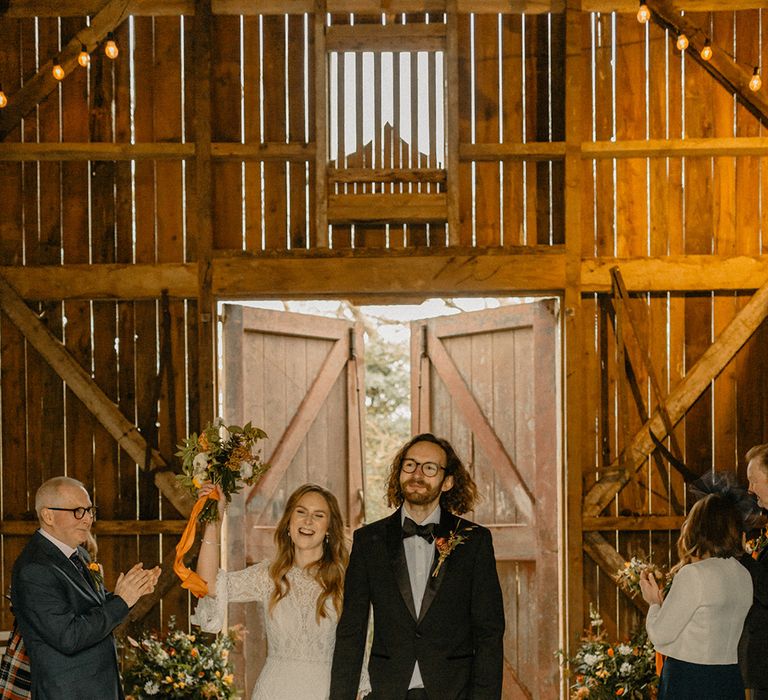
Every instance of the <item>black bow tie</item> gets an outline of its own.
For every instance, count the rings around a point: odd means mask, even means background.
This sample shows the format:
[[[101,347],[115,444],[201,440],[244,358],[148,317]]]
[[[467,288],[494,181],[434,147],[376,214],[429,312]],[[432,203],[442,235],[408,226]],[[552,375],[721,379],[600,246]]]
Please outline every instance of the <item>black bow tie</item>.
[[[420,536],[430,543],[434,542],[434,531],[437,523],[428,523],[424,525],[420,525],[416,523],[409,517],[405,517],[402,528],[402,535],[404,539],[413,536]]]

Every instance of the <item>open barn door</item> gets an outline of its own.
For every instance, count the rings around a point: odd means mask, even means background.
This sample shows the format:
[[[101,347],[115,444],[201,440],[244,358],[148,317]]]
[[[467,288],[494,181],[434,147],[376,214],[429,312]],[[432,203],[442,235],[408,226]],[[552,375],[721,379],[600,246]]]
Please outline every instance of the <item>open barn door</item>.
[[[557,301],[545,301],[413,322],[411,328],[412,408],[414,433],[429,431],[447,438],[470,465],[482,499],[471,517],[492,530],[500,578],[504,594],[506,621],[504,699],[559,697],[559,673],[556,652],[560,647],[558,485],[560,479],[557,406]]]
[[[227,542],[228,568],[237,569],[271,556],[273,529],[291,492],[302,483],[316,482],[336,494],[347,525],[355,529],[362,520],[363,437],[361,419],[364,410],[362,328],[348,321],[227,304],[223,306],[223,358],[222,387],[224,422],[240,424],[250,421],[268,433],[262,452],[271,469],[259,483],[232,505],[228,521]],[[255,605],[232,607],[230,623],[242,622],[248,629],[242,658],[236,659],[240,687],[245,687],[247,698],[263,665],[265,645],[261,613]]]

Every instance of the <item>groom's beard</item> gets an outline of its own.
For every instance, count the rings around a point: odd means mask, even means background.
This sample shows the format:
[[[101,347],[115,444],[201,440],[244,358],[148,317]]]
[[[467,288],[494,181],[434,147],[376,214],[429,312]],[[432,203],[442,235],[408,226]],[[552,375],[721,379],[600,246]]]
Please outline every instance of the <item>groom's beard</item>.
[[[418,478],[414,479],[413,478],[401,484],[404,499],[407,503],[420,506],[428,504],[438,499],[441,492],[442,482],[432,487],[430,485]],[[409,490],[408,487],[417,484],[422,486],[423,490]]]

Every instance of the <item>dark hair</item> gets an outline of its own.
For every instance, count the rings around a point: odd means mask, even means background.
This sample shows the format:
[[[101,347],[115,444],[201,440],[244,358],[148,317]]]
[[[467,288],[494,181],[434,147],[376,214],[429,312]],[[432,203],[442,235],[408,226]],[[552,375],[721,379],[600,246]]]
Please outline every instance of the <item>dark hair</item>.
[[[344,576],[348,558],[343,519],[338,502],[333,493],[316,484],[307,483],[297,488],[288,499],[282,516],[275,529],[274,539],[277,549],[276,555],[269,568],[269,573],[274,585],[269,604],[270,614],[278,602],[287,595],[290,585],[286,575],[294,563],[294,547],[288,532],[290,519],[300,499],[308,493],[317,493],[325,499],[329,509],[329,525],[321,559],[311,566],[315,580],[319,583],[321,590],[316,602],[316,619],[326,617],[326,601],[330,600],[336,611],[337,617],[341,615],[343,595]]]
[[[747,463],[754,461],[767,475],[768,473],[768,443],[767,443],[754,446],[747,451],[746,456]]]
[[[449,476],[453,477],[453,484],[452,488],[441,493],[440,500],[440,506],[457,515],[461,515],[473,509],[475,503],[478,498],[477,487],[468,470],[464,465],[449,442],[430,433],[423,433],[412,438],[398,451],[391,464],[387,485],[387,502],[389,506],[399,507],[403,503],[404,499],[400,482],[400,470],[406,454],[413,445],[420,442],[430,442],[441,448],[446,453],[446,464],[445,479]]]
[[[737,507],[732,500],[718,493],[712,493],[698,500],[690,510],[682,526],[677,545],[680,561],[673,571],[697,558],[713,557],[726,558],[742,554],[742,519]]]

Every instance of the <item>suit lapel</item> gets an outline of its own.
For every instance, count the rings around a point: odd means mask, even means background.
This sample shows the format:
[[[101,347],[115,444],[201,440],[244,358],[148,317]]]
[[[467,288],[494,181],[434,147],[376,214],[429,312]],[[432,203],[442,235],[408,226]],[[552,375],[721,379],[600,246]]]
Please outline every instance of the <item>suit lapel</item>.
[[[435,544],[433,561],[421,605],[418,621],[422,621],[436,596],[444,579],[449,562],[447,558],[443,563],[436,577],[433,574],[438,562],[438,554],[437,547]],[[441,511],[441,520],[436,533],[436,539],[443,537],[447,538],[452,530],[457,526],[458,519],[444,508]]]
[[[60,569],[78,589],[87,592],[90,596],[95,598],[100,601],[103,600],[90,584],[76,568],[72,562],[66,557],[62,551],[51,542],[37,532],[36,534],[40,539],[43,550],[54,565]]]
[[[405,554],[402,538],[401,511],[399,508],[389,519],[387,526],[387,548],[394,575],[402,597],[413,619],[417,619]]]

